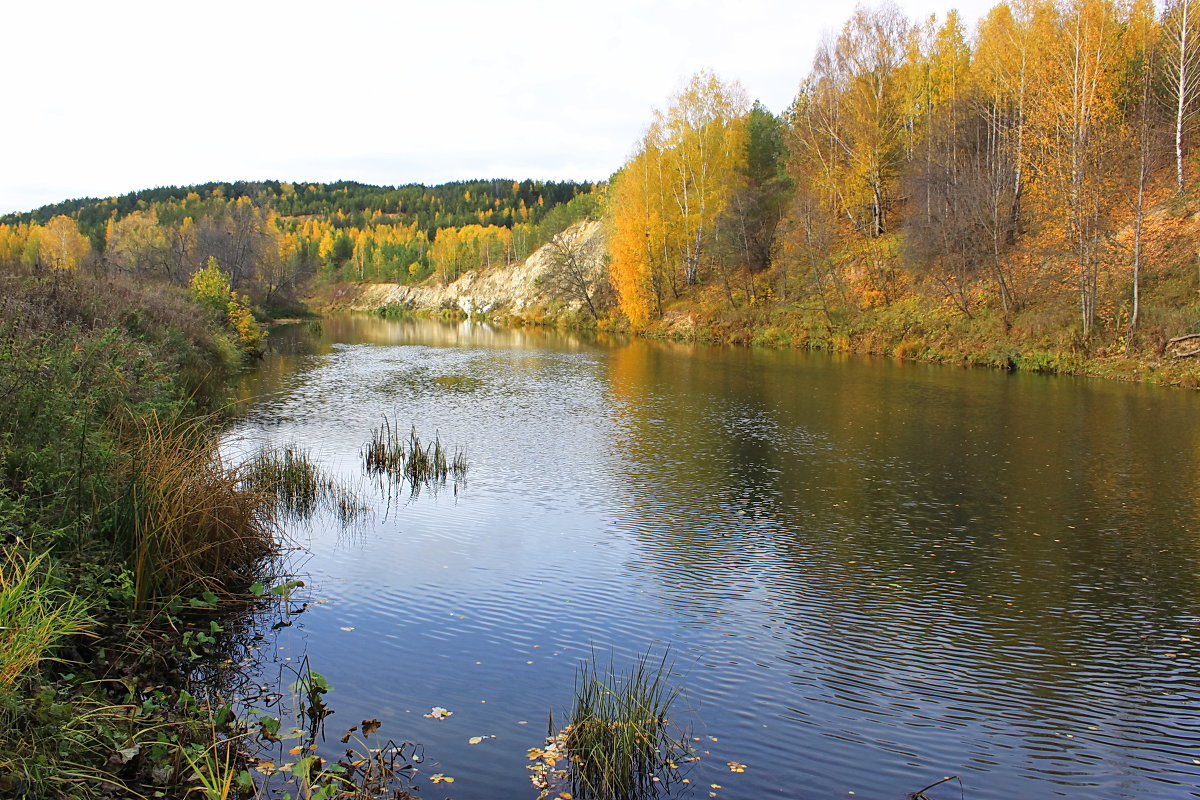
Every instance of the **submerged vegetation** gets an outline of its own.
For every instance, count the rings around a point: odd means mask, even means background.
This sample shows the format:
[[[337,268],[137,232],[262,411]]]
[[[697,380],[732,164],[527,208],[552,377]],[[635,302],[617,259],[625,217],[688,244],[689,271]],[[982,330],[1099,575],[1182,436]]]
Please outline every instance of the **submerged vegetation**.
[[[256,743],[278,750],[272,759],[262,755],[221,762],[209,773],[217,779],[206,779],[221,786],[238,785],[244,794],[259,797],[292,797],[310,800],[410,800],[419,763],[424,760],[423,750],[413,742],[384,739],[378,734],[384,724],[378,719],[368,719],[350,727],[338,739],[342,755],[332,764],[315,753],[324,739],[324,722],[333,712],[325,698],[333,689],[323,675],[314,670],[306,657],[296,668],[286,667],[294,677],[287,695],[276,698],[283,701],[283,710],[251,709],[240,724],[241,736],[254,739]],[[290,711],[293,716],[290,728],[282,726]]]

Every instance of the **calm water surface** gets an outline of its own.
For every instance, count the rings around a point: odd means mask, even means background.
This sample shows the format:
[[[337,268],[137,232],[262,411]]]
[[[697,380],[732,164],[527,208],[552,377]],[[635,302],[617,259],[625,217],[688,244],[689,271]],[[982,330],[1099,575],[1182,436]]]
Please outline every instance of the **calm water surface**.
[[[303,562],[312,603],[278,641],[278,659],[307,657],[331,682],[330,754],[337,756],[336,735],[362,718],[380,717],[384,735],[421,742],[429,757],[421,776],[442,771],[456,783],[423,787],[425,798],[532,798],[524,759],[570,702],[577,663],[594,648],[623,662],[648,649],[670,648],[686,696],[676,715],[698,737],[703,759],[689,775],[688,797],[899,798],[945,775],[958,774],[970,798],[1200,798],[1200,468],[1200,396],[1182,391],[804,354],[631,342],[597,344],[554,333],[428,322],[333,318],[273,334],[276,351],[242,388],[254,401],[231,437],[231,447],[296,443],[361,490],[374,513],[350,532],[322,516],[290,532],[312,554]],[[359,449],[384,416],[465,449],[472,467],[465,487],[385,494],[362,476]],[[423,717],[435,705],[454,712],[443,721]]]

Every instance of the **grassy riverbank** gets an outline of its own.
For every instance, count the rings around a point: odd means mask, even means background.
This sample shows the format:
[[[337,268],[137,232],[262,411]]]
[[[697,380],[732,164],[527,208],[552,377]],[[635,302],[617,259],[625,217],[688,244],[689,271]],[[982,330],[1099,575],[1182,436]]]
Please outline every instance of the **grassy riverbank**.
[[[184,794],[194,777],[188,757],[205,752],[222,721],[209,706],[217,701],[189,692],[189,675],[218,644],[220,600],[243,598],[254,577],[269,564],[276,541],[269,500],[220,457],[207,416],[223,406],[226,379],[242,365],[242,342],[233,320],[207,309],[184,289],[55,269],[38,273],[0,275],[0,678],[0,795],[37,798]]]
[[[1011,286],[1008,305],[998,301],[992,278],[985,270],[957,276],[953,282],[931,268],[906,262],[913,234],[906,231],[881,236],[867,248],[850,237],[835,242],[809,260],[785,250],[763,272],[736,271],[726,280],[687,287],[664,301],[662,313],[639,325],[640,334],[656,337],[869,354],[913,360],[1054,374],[1080,375],[1200,388],[1200,359],[1177,354],[1194,348],[1171,340],[1200,330],[1200,193],[1178,195],[1164,189],[1150,194],[1140,229],[1130,217],[1114,219],[1097,275],[1098,304],[1086,330],[1080,315],[1079,286],[1070,253],[1057,248],[1053,230],[1030,231],[1006,251],[1004,264],[1022,279]],[[1133,272],[1136,239],[1138,272]]]
[[[783,251],[764,270],[734,269],[720,276],[711,268],[694,286],[678,282],[662,294],[662,309],[633,326],[607,290],[598,292],[597,314],[559,311],[533,301],[539,289],[512,279],[508,291],[525,302],[495,303],[473,283],[460,289],[474,306],[499,306],[498,310],[469,316],[511,325],[534,325],[635,333],[656,338],[868,354],[932,362],[1054,374],[1080,375],[1200,388],[1200,358],[1177,356],[1190,345],[1171,340],[1200,330],[1200,278],[1196,253],[1200,251],[1200,195],[1159,191],[1149,205],[1141,226],[1136,319],[1131,248],[1135,233],[1129,221],[1114,230],[1098,278],[1099,304],[1085,334],[1069,255],[1057,249],[1051,232],[1029,232],[1005,254],[1008,263],[1020,265],[1025,282],[1012,286],[1007,306],[998,302],[986,271],[962,277],[951,293],[944,277],[904,262],[904,233],[882,235],[868,250],[847,237],[814,264]],[[467,320],[453,291],[432,284],[409,293],[406,303],[373,307],[373,298],[390,296],[384,284],[324,285],[312,301],[317,308],[372,310],[385,318],[413,316]],[[597,254],[605,251],[603,228],[594,228],[588,246]],[[888,292],[871,289],[885,275]]]
[[[831,305],[828,310],[801,303],[761,300],[731,307],[718,289],[701,287],[666,306],[662,316],[634,330],[613,308],[598,320],[581,314],[554,314],[539,310],[495,318],[485,314],[470,317],[458,310],[382,307],[373,312],[385,319],[417,318],[456,321],[475,319],[509,325],[634,334],[656,339],[861,354],[952,365],[1103,378],[1200,389],[1200,358],[1176,358],[1168,340],[1197,326],[1189,320],[1200,320],[1200,296],[1182,274],[1144,296],[1144,325],[1132,336],[1121,322],[1098,326],[1084,339],[1070,300],[1032,304],[1013,315],[1007,323],[1001,314],[983,306],[969,316],[939,300],[917,295],[902,298],[884,306],[862,307]],[[327,306],[336,312],[345,306]]]
[[[1050,374],[1073,375],[1200,388],[1200,360],[1175,358],[1167,345],[1166,330],[1146,330],[1130,339],[1126,330],[1095,331],[1086,339],[1081,337],[1068,308],[1045,306],[1023,310],[1008,325],[999,314],[983,310],[971,317],[920,297],[910,297],[885,307],[833,311],[829,318],[822,311],[780,304],[730,309],[711,302],[681,303],[668,309],[662,318],[642,328],[640,334],[654,338],[876,355],[909,360]],[[1183,317],[1193,304],[1159,307],[1162,312]]]

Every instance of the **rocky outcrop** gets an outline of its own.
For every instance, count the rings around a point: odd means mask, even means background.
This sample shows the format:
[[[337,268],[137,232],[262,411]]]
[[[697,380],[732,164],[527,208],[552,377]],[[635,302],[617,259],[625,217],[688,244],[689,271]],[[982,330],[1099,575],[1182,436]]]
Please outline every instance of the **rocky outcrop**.
[[[388,306],[401,306],[416,310],[457,309],[469,315],[482,314],[494,317],[522,316],[532,311],[559,313],[579,311],[584,301],[564,291],[554,275],[557,260],[553,246],[546,245],[536,251],[523,262],[483,272],[470,271],[449,284],[362,284],[338,298],[338,305],[354,310],[370,311]],[[603,253],[602,225],[598,221],[584,220],[569,227],[558,236],[582,246],[590,253]],[[604,269],[603,258],[595,257],[591,267],[597,275]]]

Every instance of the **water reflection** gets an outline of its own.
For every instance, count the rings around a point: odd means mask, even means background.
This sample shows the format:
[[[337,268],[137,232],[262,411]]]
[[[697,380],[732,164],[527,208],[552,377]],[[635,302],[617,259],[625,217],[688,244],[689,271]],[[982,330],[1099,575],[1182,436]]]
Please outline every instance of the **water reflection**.
[[[657,641],[683,655],[693,725],[713,741],[693,783],[730,796],[896,796],[958,771],[971,798],[1079,795],[1132,798],[1194,796],[1200,773],[1193,755],[1200,743],[1198,620],[1195,395],[1120,385],[757,350],[581,340],[556,332],[348,317],[323,320],[320,332],[298,328],[245,387],[259,396],[237,435],[298,441],[323,453],[329,467],[352,475],[363,433],[387,414],[466,447],[472,466],[470,489],[462,497],[421,497],[383,516],[349,544],[330,528],[308,532],[315,583],[326,597],[296,639],[332,679],[347,718],[391,714],[456,776],[455,797],[524,796],[523,749],[538,744],[546,711],[569,701],[575,661],[595,645],[629,657]],[[461,710],[436,727],[414,712],[436,705]],[[498,734],[485,748],[464,745],[468,735]],[[729,774],[731,760],[750,765],[745,773]]]

